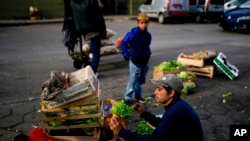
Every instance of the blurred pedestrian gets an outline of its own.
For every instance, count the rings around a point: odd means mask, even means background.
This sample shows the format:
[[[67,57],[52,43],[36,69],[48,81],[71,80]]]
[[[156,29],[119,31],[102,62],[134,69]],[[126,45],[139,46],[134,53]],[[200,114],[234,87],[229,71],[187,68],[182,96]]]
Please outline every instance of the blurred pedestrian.
[[[150,46],[151,42],[151,34],[148,30],[149,18],[146,14],[140,13],[137,17],[137,26],[131,29],[124,37],[121,44],[122,56],[123,54],[124,59],[129,60],[129,72],[130,74],[125,94],[124,95],[124,99],[126,104],[131,104],[132,102],[132,96],[135,92],[135,99],[140,102],[144,104],[145,100],[142,96],[142,85],[145,84],[146,75],[147,75],[149,69],[149,65],[148,64],[151,54]]]
[[[100,59],[100,54],[101,40],[102,38],[106,38],[106,27],[102,12],[98,2],[98,0],[71,0],[70,4],[72,12],[72,16],[77,34],[77,35],[81,37],[83,35],[85,39],[86,40],[90,40],[90,50],[93,55],[91,63],[92,68],[95,73],[97,72]]]
[[[123,128],[122,123],[120,119],[116,117],[112,117],[109,125],[115,136],[121,137],[127,141],[165,141],[169,140],[182,141],[186,140],[189,141],[203,141],[203,133],[201,124],[200,120],[198,116],[191,106],[186,102],[180,98],[181,92],[183,88],[183,84],[181,79],[174,74],[166,74],[158,80],[150,80],[156,87],[154,93],[156,102],[162,104],[165,109],[165,113],[160,117],[154,115],[146,111],[144,107],[139,103],[135,104],[134,108],[140,115],[143,118],[155,128],[151,135],[140,135],[136,133]]]
[[[104,7],[103,2],[102,4],[101,0],[97,0],[98,2],[99,7],[102,8]]]

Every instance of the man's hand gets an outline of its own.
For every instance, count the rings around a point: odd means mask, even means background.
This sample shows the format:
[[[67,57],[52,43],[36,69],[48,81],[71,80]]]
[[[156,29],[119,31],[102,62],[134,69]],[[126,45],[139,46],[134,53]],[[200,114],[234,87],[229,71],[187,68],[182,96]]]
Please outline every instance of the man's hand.
[[[139,103],[136,103],[134,106],[134,110],[138,112],[140,114],[144,113],[145,111],[145,109],[143,105]]]
[[[122,122],[119,117],[113,116],[110,121],[109,125],[111,130],[112,130],[115,135],[118,135],[120,131],[123,127]]]

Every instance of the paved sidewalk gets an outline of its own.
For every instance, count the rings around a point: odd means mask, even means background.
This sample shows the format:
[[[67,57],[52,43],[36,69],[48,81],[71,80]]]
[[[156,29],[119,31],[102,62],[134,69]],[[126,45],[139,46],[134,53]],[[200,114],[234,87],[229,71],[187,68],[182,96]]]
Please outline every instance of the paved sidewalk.
[[[22,25],[39,24],[56,23],[61,23],[63,22],[63,18],[55,18],[53,19],[44,19],[32,20],[26,19],[28,20],[0,20],[0,27],[9,26],[17,26]],[[126,20],[135,18],[134,16],[122,15],[111,15],[109,16],[104,16],[105,20],[120,20],[118,19],[122,20],[126,19]]]

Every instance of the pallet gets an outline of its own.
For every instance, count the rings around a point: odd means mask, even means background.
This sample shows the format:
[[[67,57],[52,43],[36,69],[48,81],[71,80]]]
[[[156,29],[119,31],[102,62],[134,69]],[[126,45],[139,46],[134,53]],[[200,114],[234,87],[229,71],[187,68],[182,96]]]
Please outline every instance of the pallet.
[[[203,76],[208,77],[211,79],[213,78],[214,74],[214,65],[206,65],[203,67],[197,67],[191,66],[187,66],[186,70],[189,72],[199,76]]]

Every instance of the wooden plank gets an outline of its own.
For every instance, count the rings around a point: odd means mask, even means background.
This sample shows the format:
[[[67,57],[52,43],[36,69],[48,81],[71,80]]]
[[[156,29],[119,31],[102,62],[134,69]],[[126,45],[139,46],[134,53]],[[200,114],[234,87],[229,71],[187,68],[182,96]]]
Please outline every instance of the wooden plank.
[[[87,102],[94,99],[97,100],[99,100],[96,94],[97,93],[93,93],[91,94],[90,94],[86,96],[85,97],[73,102],[69,103],[65,105],[60,106],[59,108],[63,108],[61,109],[75,106],[83,105],[83,103]],[[44,112],[48,112],[49,110],[47,107],[47,102],[49,101],[42,101],[41,104],[41,111]],[[51,108],[54,109],[56,108]]]
[[[208,77],[211,79],[213,78],[214,74],[214,65],[207,65],[203,67],[197,67],[189,66],[187,67],[187,71],[196,75]]]
[[[99,141],[99,138],[98,137],[84,136],[51,136],[55,139],[57,140],[55,141]]]
[[[100,140],[100,136],[101,132],[100,128],[94,128],[93,135],[86,136],[82,135],[84,136],[68,136],[62,135],[64,136],[55,135],[50,136],[54,138],[55,139],[57,140],[55,141],[98,141]]]
[[[46,123],[44,126],[45,129],[50,130],[55,130],[66,129],[70,129],[85,128],[97,128],[101,126],[101,124],[99,123],[95,123],[97,124],[80,124],[74,125],[60,126],[56,127],[48,126]]]
[[[43,120],[45,122],[55,121],[68,120],[75,120],[79,119],[94,118],[98,118],[102,116],[101,113],[96,113],[98,114],[93,114],[79,115],[64,116],[62,117],[45,117],[44,115]]]
[[[204,64],[204,59],[201,59],[195,58],[191,55],[186,55],[182,53],[178,55],[177,60],[179,62],[183,64],[183,65],[190,66],[202,67],[206,64]]]

